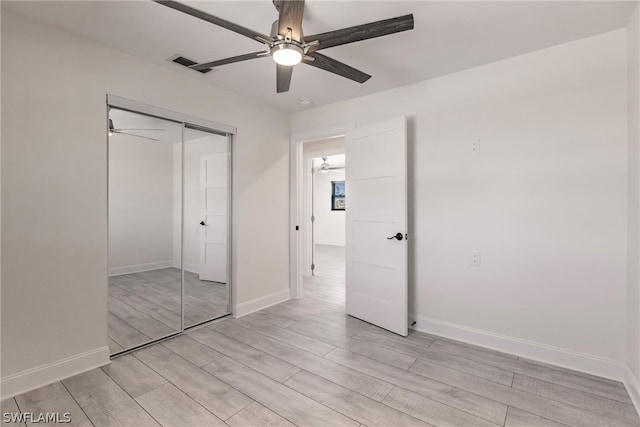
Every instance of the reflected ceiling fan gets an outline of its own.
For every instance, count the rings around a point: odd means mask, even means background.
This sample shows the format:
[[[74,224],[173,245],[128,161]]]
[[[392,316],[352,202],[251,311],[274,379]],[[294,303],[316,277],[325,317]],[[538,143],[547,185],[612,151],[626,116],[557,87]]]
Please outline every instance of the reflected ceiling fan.
[[[279,14],[279,19],[273,23],[270,35],[262,34],[176,1],[168,0],[152,0],[160,4],[230,30],[264,44],[265,50],[250,53],[219,60],[193,65],[188,68],[199,71],[223,65],[262,57],[271,56],[276,63],[277,81],[277,93],[288,92],[294,66],[301,62],[341,76],[360,83],[367,81],[371,76],[350,66],[319,53],[320,50],[413,29],[414,23],[412,14],[309,36],[303,36],[302,25],[304,10],[304,0],[272,0]]]
[[[109,136],[113,136],[113,134],[120,134],[127,135],[154,141],[159,141],[159,139],[131,133],[124,131],[166,131],[166,129],[153,129],[131,128],[122,129],[124,128],[115,128],[112,119],[109,119],[109,133],[108,131]]]
[[[345,167],[344,166],[340,167],[331,167],[331,165],[327,162],[328,157],[322,157],[323,162],[318,169],[319,171],[323,173],[327,173],[331,171],[339,171],[343,172],[345,171]]]

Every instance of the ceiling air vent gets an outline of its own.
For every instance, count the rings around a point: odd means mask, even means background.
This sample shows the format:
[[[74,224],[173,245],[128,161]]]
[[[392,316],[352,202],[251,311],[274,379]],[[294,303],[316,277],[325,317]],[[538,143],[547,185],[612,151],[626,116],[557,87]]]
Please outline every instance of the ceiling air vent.
[[[182,56],[178,56],[178,57],[171,59],[171,61],[178,64],[188,68],[189,67],[198,63]],[[210,68],[206,69],[200,70],[193,70],[205,74],[210,72],[213,70]]]

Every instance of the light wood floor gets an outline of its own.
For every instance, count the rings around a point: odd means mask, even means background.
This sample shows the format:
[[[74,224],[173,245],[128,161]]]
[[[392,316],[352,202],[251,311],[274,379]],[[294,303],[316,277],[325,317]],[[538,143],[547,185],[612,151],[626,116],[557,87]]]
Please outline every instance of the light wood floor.
[[[85,373],[3,402],[2,411],[71,412],[74,425],[144,426],[161,424],[167,426],[362,426],[561,426],[638,426],[640,422],[621,383],[546,365],[450,340],[419,333],[402,338],[344,314],[344,276],[340,249],[319,247],[317,275],[305,282],[305,299],[286,302],[239,319],[228,319],[199,328],[181,336],[116,359],[110,366]]]
[[[156,270],[109,277],[109,311],[108,316],[109,334],[109,346],[112,354],[171,334],[181,329],[181,274],[178,268],[165,268]],[[185,271],[185,325],[190,326],[222,315],[227,314],[227,296],[226,285],[214,282],[200,281],[197,274]]]

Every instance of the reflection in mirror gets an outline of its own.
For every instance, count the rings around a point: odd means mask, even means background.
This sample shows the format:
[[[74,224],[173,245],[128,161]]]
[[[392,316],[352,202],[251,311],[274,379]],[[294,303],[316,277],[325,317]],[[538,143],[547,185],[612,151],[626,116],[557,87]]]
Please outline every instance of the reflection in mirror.
[[[228,142],[227,137],[186,127],[184,137],[184,241],[183,246],[185,310],[185,327],[193,325],[228,313],[228,255],[227,251],[228,227],[229,165]]]
[[[181,226],[182,124],[117,109],[110,107],[108,168],[109,184],[109,279],[108,334],[111,353],[116,353],[182,330],[181,293]]]

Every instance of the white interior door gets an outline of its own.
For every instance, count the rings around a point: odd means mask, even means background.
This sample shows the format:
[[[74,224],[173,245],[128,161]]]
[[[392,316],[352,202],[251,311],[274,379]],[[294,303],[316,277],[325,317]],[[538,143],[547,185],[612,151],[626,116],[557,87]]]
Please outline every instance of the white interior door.
[[[202,226],[200,236],[200,268],[199,272],[200,280],[212,281],[223,283],[227,283],[227,205],[228,201],[227,186],[227,153],[211,153],[201,155],[200,162],[200,199]]]
[[[348,164],[346,171],[346,310],[348,314],[404,336],[408,335],[408,291],[407,266],[408,258],[407,241],[407,186],[406,123],[405,116],[390,120],[349,130],[346,135],[346,157]]]

